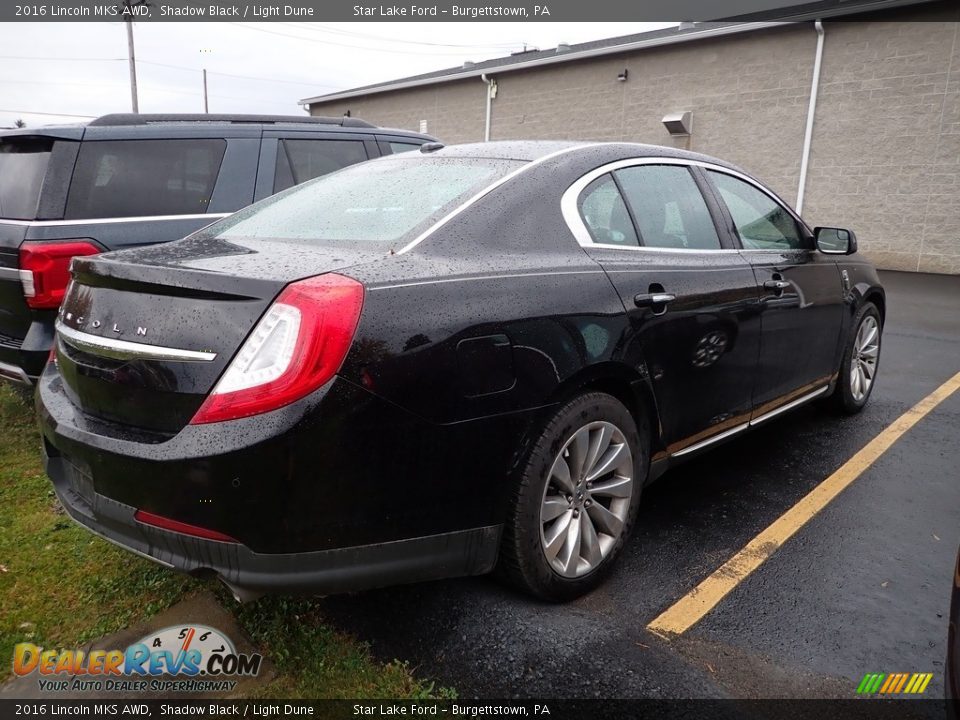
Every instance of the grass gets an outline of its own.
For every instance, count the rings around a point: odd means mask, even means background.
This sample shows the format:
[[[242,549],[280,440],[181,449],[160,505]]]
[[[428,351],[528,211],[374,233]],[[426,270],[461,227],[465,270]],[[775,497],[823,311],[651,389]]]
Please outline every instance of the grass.
[[[113,546],[74,524],[61,510],[41,466],[39,437],[30,404],[8,385],[0,383],[0,683],[12,673],[10,660],[15,643],[30,642],[49,648],[75,648],[90,640],[144,621],[191,593],[210,592],[236,616],[241,626],[278,671],[275,679],[255,691],[260,698],[451,698],[456,693],[415,677],[408,665],[398,661],[386,664],[375,661],[366,645],[325,625],[318,601],[270,596],[248,605],[238,605],[218,583],[201,581],[170,571]]]

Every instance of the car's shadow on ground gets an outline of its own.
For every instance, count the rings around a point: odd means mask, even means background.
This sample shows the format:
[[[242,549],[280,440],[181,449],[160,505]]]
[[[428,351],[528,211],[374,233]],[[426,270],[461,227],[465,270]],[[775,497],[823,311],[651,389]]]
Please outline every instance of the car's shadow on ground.
[[[901,410],[876,404],[856,418],[841,418],[814,404],[675,468],[644,492],[638,524],[615,572],[599,590],[570,604],[554,605],[528,598],[492,578],[474,578],[426,583],[329,598],[322,602],[325,616],[335,625],[369,643],[380,659],[406,658],[423,673],[453,685],[466,695],[544,694],[548,696],[663,696],[682,686],[686,696],[723,694],[707,676],[683,667],[680,658],[643,629],[651,619],[700,581],[840,465]]]

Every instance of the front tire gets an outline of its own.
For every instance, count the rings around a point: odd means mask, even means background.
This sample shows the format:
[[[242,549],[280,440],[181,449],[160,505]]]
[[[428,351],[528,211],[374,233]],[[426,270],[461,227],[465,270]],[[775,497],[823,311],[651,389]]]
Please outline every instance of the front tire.
[[[512,584],[543,599],[554,601],[570,600],[596,588],[608,574],[632,530],[649,464],[649,432],[646,425],[640,429],[627,408],[613,396],[597,392],[577,396],[558,410],[547,423],[529,453],[517,483],[503,537],[499,570]]]
[[[855,414],[861,411],[866,404],[874,387],[880,358],[882,323],[878,309],[872,302],[866,302],[858,310],[851,325],[852,331],[845,348],[841,363],[836,387],[831,398],[836,410],[844,414]]]

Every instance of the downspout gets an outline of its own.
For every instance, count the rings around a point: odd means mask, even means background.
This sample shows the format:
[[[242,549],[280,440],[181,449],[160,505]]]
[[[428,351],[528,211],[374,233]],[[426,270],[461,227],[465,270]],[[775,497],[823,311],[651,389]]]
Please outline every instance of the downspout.
[[[496,90],[496,83],[495,79],[488,79],[486,74],[482,73],[480,78],[486,85],[486,108],[485,123],[484,142],[490,142],[492,109],[492,100],[495,96]]]
[[[812,138],[814,120],[817,103],[825,34],[822,21],[818,20],[814,24],[818,36],[811,88],[801,162],[796,207],[797,214],[802,214],[806,182]]]

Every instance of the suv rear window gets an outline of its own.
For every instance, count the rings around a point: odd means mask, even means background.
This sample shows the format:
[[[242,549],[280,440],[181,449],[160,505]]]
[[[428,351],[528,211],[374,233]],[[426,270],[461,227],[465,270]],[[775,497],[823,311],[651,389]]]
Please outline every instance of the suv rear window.
[[[85,141],[81,146],[68,196],[65,217],[71,219],[197,214],[206,214],[226,147],[226,141],[221,139],[177,139],[169,140]]]
[[[35,219],[41,190],[53,144],[52,139],[17,138],[0,141],[0,217],[14,219]]]
[[[355,246],[359,243],[392,243],[427,227],[469,197],[522,165],[520,161],[493,159],[444,158],[389,158],[353,166],[288,190],[245,209],[210,227],[208,232],[215,237],[227,239],[261,238],[311,241],[321,245]]]

